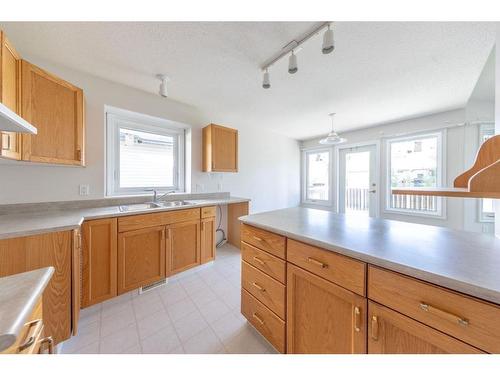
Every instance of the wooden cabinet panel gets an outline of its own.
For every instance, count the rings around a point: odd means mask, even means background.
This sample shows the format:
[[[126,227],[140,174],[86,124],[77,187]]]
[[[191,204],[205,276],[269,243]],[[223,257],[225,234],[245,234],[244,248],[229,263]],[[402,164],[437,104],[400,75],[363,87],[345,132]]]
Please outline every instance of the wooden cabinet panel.
[[[402,313],[412,318],[428,325],[481,349],[493,353],[500,353],[500,307],[424,282],[393,272],[370,266],[368,276],[368,295],[370,299]]]
[[[286,283],[286,262],[281,259],[270,254],[246,243],[241,241],[241,254],[242,258],[246,263],[250,264],[275,279],[284,284]]]
[[[84,222],[82,227],[83,237],[82,262],[82,306],[87,307],[113,297],[117,295],[117,218],[106,218],[104,219],[92,220]]]
[[[154,282],[166,277],[165,246],[165,227],[161,226],[120,233],[118,237],[118,294],[126,292]]]
[[[394,311],[370,301],[369,306],[368,320],[369,320],[368,349],[368,353],[379,354],[458,354],[483,353],[483,352],[456,339]]]
[[[206,263],[215,259],[216,252],[215,225],[215,217],[209,217],[201,220],[201,264]]]
[[[280,258],[285,259],[286,255],[286,238],[280,235],[258,228],[244,224],[241,224],[241,240],[254,246],[258,248],[266,251]]]
[[[238,248],[240,247],[241,243],[241,229],[242,225],[240,221],[239,222],[239,217],[244,216],[249,214],[249,202],[242,202],[236,203],[228,204],[227,209],[227,239],[229,243]]]
[[[201,217],[202,219],[205,218],[215,217],[216,215],[216,207],[214,206],[211,206],[207,207],[202,207],[201,210]]]
[[[366,325],[367,303],[366,299],[335,284],[287,263],[287,353],[326,353],[335,354],[366,353]]]
[[[287,261],[291,262],[302,268],[333,282],[358,294],[365,295],[365,286],[366,264],[348,257],[293,240],[287,238]]]
[[[204,128],[203,129],[203,162],[202,169],[206,172],[238,172],[238,132],[237,130],[213,124],[211,124]]]
[[[118,218],[118,230],[121,232],[150,227],[170,224],[179,222],[196,220],[200,220],[200,208],[190,208],[181,210],[144,214],[127,216]]]
[[[250,293],[257,299],[278,315],[281,319],[285,319],[285,313],[286,307],[285,303],[286,295],[286,289],[284,285],[245,262],[242,262],[242,269],[241,273],[242,281],[242,287]]]
[[[4,33],[0,30],[0,61],[0,101],[11,110],[19,114],[20,112],[20,87],[20,57]],[[7,158],[18,160],[21,158],[21,136],[13,132],[0,132],[0,156]]]
[[[82,296],[81,294],[82,288],[82,239],[81,232],[78,228],[73,231],[73,241],[72,264],[72,334],[77,336],[78,330],[78,325],[80,313]]]
[[[63,231],[25,237],[0,240],[0,277],[28,271],[50,266],[54,267],[55,271],[43,295],[43,312],[46,336],[52,336],[56,344],[69,338],[71,334],[72,321],[72,302],[71,298],[72,290],[72,251],[73,247],[72,238],[72,231]]]
[[[246,291],[242,288],[241,312],[252,325],[281,353],[285,353],[285,322]]]
[[[71,84],[23,60],[21,65],[22,99],[22,117],[36,127],[38,131],[37,136],[25,134],[22,135],[22,160],[38,162],[75,165],[84,165],[84,112],[83,91]]]
[[[200,239],[201,241],[200,230],[200,219],[191,221],[172,224],[167,227],[167,273],[170,275],[175,274],[193,267],[200,264],[201,253]]]

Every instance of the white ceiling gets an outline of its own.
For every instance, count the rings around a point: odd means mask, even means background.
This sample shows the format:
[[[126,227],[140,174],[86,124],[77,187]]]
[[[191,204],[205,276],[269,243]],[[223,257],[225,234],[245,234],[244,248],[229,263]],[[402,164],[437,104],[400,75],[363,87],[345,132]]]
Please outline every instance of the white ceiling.
[[[5,23],[1,25],[21,52],[150,92],[157,93],[159,83],[154,76],[158,73],[167,73],[171,78],[169,93],[171,98],[194,106],[209,113],[214,122],[269,129],[297,139],[304,139],[328,133],[329,127],[328,113],[337,112],[336,122],[338,130],[343,131],[465,106],[495,41],[495,23],[427,23],[341,22],[334,25],[336,48],[331,55],[321,55],[321,36],[310,39],[298,54],[299,70],[295,75],[288,75],[286,59],[271,69],[271,90],[262,90],[259,66],[282,48],[288,42],[314,27],[315,22],[202,22],[110,23]]]

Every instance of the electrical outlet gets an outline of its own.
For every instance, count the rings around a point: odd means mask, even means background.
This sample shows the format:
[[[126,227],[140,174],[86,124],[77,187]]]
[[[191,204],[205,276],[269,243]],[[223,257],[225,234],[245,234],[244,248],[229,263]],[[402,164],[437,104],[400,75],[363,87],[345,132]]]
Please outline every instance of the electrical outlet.
[[[90,192],[90,188],[88,184],[81,184],[83,185],[79,185],[79,195],[82,196],[88,196]]]

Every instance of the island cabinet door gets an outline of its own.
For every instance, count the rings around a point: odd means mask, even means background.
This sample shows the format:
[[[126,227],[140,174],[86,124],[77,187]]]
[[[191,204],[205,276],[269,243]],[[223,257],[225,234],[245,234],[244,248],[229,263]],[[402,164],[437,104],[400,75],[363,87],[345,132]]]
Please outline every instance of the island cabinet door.
[[[167,257],[166,261],[167,267],[167,274],[172,275],[183,271],[200,264],[201,260],[201,241],[200,220],[193,220],[174,224],[167,226]]]
[[[287,264],[287,353],[296,354],[335,354],[366,353],[366,328],[367,300],[360,296],[298,267]]]
[[[212,217],[201,219],[201,263],[204,263],[215,260],[215,219],[216,218]]]
[[[483,353],[482,351],[465,343],[403,315],[386,307],[370,301],[369,303],[368,324],[368,352],[372,354],[463,354]]]
[[[166,277],[165,256],[166,252],[165,239],[165,226],[158,226],[149,228],[120,233],[118,237],[118,294],[120,294],[153,283]]]
[[[82,228],[83,239],[82,250],[82,307],[87,307],[111,298],[117,295],[117,218],[106,218],[104,219],[92,220],[84,222]]]

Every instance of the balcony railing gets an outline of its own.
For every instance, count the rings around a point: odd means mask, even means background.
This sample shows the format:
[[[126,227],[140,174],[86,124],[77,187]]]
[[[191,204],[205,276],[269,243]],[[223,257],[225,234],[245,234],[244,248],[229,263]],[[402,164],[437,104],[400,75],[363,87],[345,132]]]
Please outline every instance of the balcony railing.
[[[368,211],[369,207],[369,189],[357,188],[346,188],[346,194],[345,198],[346,206],[346,211]]]
[[[427,211],[425,212],[433,211],[437,211],[437,201],[438,197],[434,196],[407,195],[399,195],[391,194],[391,208],[398,209],[404,209],[416,211]]]

